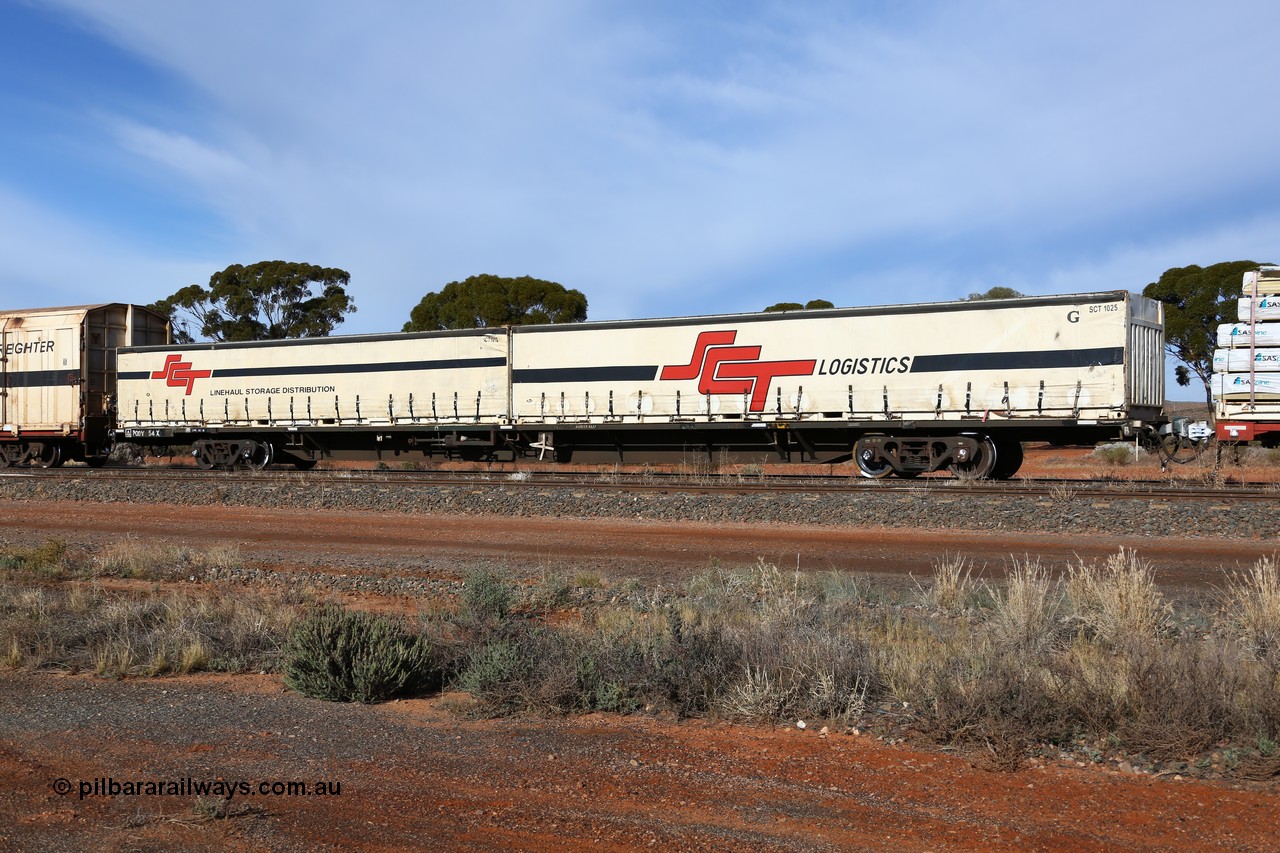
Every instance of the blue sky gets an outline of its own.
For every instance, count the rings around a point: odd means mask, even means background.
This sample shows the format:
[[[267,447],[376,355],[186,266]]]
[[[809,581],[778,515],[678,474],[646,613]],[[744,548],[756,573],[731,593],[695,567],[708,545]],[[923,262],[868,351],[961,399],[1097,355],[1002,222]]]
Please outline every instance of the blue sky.
[[[346,333],[397,330],[421,295],[471,274],[534,275],[587,293],[593,320],[759,309],[775,301],[823,297],[843,306],[950,299],[1000,284],[1033,294],[1140,288],[1171,266],[1280,258],[1280,56],[1265,40],[1280,29],[1280,4],[1269,2],[700,2],[556,0],[470,3],[123,0],[0,1],[0,301],[9,306],[155,300],[232,264],[279,258],[343,267],[360,310],[340,328]]]

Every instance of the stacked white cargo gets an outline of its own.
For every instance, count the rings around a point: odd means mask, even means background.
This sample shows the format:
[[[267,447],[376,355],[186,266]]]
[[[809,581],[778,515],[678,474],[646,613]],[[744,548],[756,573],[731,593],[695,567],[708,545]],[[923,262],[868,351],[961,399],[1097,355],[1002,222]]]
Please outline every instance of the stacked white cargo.
[[[1237,300],[1238,323],[1219,325],[1217,332],[1218,349],[1214,352],[1212,385],[1217,411],[1217,434],[1221,440],[1238,441],[1272,436],[1280,437],[1280,266],[1266,266],[1244,274],[1242,297]]]

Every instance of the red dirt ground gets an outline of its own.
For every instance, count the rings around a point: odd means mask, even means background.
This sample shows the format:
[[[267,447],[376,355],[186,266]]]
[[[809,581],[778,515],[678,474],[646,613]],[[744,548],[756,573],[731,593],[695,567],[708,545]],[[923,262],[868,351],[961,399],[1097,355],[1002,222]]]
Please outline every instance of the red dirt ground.
[[[948,554],[963,553],[990,574],[1003,572],[1012,557],[1040,557],[1047,566],[1062,567],[1078,557],[1093,559],[1113,554],[1121,547],[1133,548],[1156,566],[1161,582],[1179,585],[1205,585],[1220,582],[1222,570],[1246,566],[1277,550],[1275,541],[1188,539],[1094,535],[1079,537],[1011,532],[827,527],[819,525],[757,526],[741,523],[685,523],[606,519],[556,519],[484,516],[404,515],[370,512],[327,512],[218,506],[201,508],[199,524],[191,524],[191,508],[159,505],[114,506],[107,512],[86,512],[83,506],[34,501],[0,502],[0,528],[34,543],[52,537],[71,542],[113,539],[128,536],[204,548],[227,544],[227,531],[233,531],[243,557],[269,560],[285,569],[291,554],[312,565],[319,553],[345,573],[347,560],[384,558],[398,563],[426,556],[459,564],[482,557],[570,571],[587,569],[615,579],[634,577],[649,581],[673,581],[718,562],[727,566],[751,565],[760,559],[782,566],[820,571],[837,570],[893,575],[929,574],[935,561]]]
[[[831,732],[600,715],[542,720],[471,721],[445,708],[451,697],[360,707],[331,705],[289,694],[272,677],[206,676],[119,683],[80,677],[0,675],[7,741],[0,748],[0,843],[15,849],[511,849],[852,850],[1276,850],[1280,797],[1271,792],[1070,766],[1034,764],[1016,773],[989,772],[966,757],[884,744],[871,737]],[[241,796],[230,800],[223,818],[197,817],[192,796],[78,797],[80,781],[192,779],[325,781],[342,783],[340,797]],[[59,714],[46,718],[49,702],[93,710],[72,724]],[[61,797],[51,787],[59,777],[72,782],[72,793]],[[24,722],[25,706],[39,709]]]
[[[956,755],[813,726],[762,727],[638,716],[472,721],[464,713],[466,697],[451,695],[368,706],[335,705],[299,697],[270,676],[201,676],[106,681],[87,676],[0,672],[0,846],[7,849],[198,850],[432,849],[929,850],[1280,850],[1280,794],[1275,787],[1250,787],[1110,771],[1068,762],[1035,763],[1015,773],[989,771],[982,755]],[[609,576],[671,579],[706,566],[711,557],[752,563],[759,557],[808,568],[927,572],[932,555],[958,551],[1001,565],[1009,554],[1102,554],[1128,543],[1121,537],[1084,543],[1051,536],[879,530],[843,530],[576,520],[442,518],[218,508],[199,530],[181,525],[180,508],[152,506],[87,514],[83,505],[0,503],[0,529],[91,543],[128,535],[209,546],[235,530],[245,557],[271,553],[279,568],[315,567],[329,556],[348,574],[345,559],[377,547],[389,558],[488,556],[551,565],[578,560]],[[194,795],[78,798],[79,782],[109,777],[118,780],[328,780],[343,784],[339,797],[234,797],[219,816],[197,813]],[[1177,581],[1204,583],[1206,567],[1251,562],[1275,543],[1140,540],[1140,551]],[[72,793],[63,797],[51,787],[59,777],[72,782]]]

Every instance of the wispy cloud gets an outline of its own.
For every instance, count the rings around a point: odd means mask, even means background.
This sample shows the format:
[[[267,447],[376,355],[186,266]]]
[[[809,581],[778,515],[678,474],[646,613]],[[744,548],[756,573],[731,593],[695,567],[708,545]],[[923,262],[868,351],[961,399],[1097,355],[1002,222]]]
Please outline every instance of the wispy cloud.
[[[110,120],[111,130],[122,148],[199,184],[214,186],[226,181],[238,181],[246,177],[247,167],[235,157],[223,151],[217,150],[186,135],[146,126],[121,118]]]
[[[889,4],[751,2],[717,14],[713,5],[663,3],[608,7],[586,2],[340,5],[59,0],[53,7],[179,84],[184,95],[103,110],[122,169],[158,171],[170,188],[221,221],[229,231],[207,255],[225,263],[287,256],[350,269],[361,309],[350,330],[396,329],[421,294],[476,272],[552,277],[588,292],[596,318],[756,309],[773,301],[823,296],[843,305],[956,297],[1000,283],[1031,292],[1141,287],[1168,266],[1271,253],[1280,165],[1274,151],[1280,54],[1256,48],[1256,34],[1278,29],[1280,8],[1268,3],[1130,5],[981,2]]]

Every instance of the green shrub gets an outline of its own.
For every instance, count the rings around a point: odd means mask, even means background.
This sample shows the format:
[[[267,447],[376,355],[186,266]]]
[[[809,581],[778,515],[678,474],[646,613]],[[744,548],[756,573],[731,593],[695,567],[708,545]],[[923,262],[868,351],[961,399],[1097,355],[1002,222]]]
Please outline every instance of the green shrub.
[[[563,574],[556,571],[546,571],[532,592],[532,600],[540,607],[547,609],[553,609],[562,607],[570,603],[573,599],[574,590],[571,581]]]
[[[691,614],[698,624],[686,623],[680,608],[672,607],[666,610],[667,632],[657,636],[650,652],[651,679],[656,701],[680,717],[705,714],[714,708],[720,696],[744,671],[741,645],[733,639],[731,628],[715,616],[704,620],[696,610]]]
[[[572,628],[557,629],[518,620],[504,624],[473,648],[457,679],[457,685],[471,694],[486,712],[496,714],[524,711],[547,712],[568,712],[586,710],[621,710],[626,688],[620,683],[609,686],[595,671],[594,653],[590,648],[593,639]]]
[[[584,710],[592,711],[625,712],[636,710],[638,703],[632,695],[632,691],[640,687],[640,684],[631,684],[602,672],[600,657],[590,651],[584,651],[576,661],[576,674],[580,707]]]
[[[650,644],[644,634],[649,626],[646,617],[636,621],[633,616],[629,624],[622,620],[603,628],[582,632],[573,648],[576,692],[575,703],[577,709],[592,711],[633,712],[643,705],[650,683],[646,653]]]
[[[492,698],[496,690],[514,682],[528,666],[527,660],[521,655],[516,643],[510,638],[496,638],[473,652],[467,665],[459,679],[460,686],[478,698]]]
[[[479,621],[500,622],[509,615],[515,596],[515,591],[510,582],[492,570],[485,568],[479,568],[468,572],[464,579],[463,599],[470,613]]]
[[[437,678],[427,639],[409,631],[402,620],[326,606],[299,619],[289,633],[285,651],[284,678],[289,687],[307,696],[333,701],[375,702],[423,688]]]

